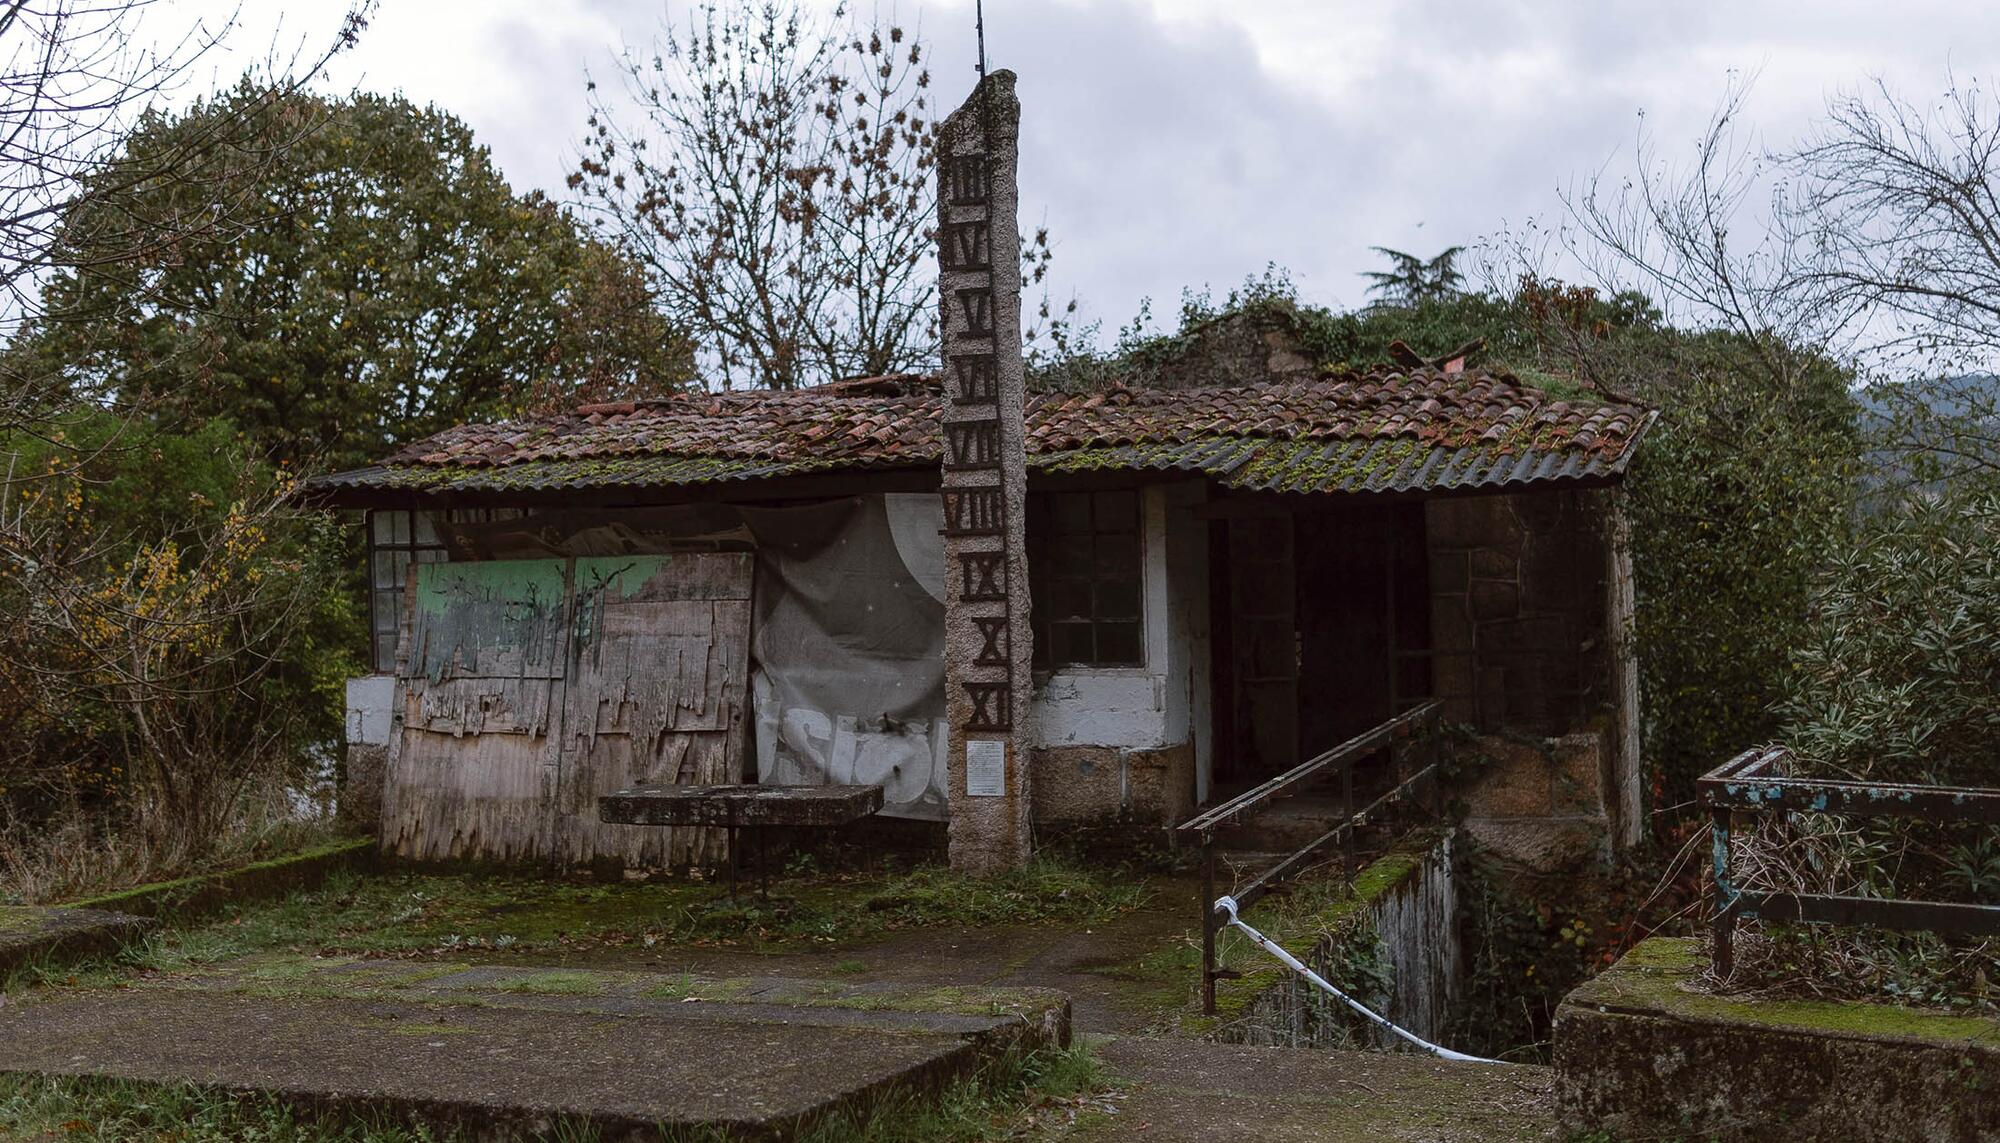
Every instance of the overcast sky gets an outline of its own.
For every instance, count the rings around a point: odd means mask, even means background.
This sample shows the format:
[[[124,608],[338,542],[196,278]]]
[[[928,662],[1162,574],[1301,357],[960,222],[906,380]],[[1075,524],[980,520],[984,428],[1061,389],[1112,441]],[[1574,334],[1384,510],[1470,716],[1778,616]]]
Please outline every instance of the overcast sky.
[[[1111,332],[1149,295],[1170,316],[1185,285],[1227,287],[1273,262],[1288,268],[1311,299],[1358,305],[1376,244],[1421,254],[1562,216],[1560,190],[1603,168],[1622,176],[1642,128],[1668,157],[1687,153],[1733,71],[1757,75],[1750,111],[1763,141],[1781,147],[1806,127],[1828,96],[1882,76],[1910,98],[1934,97],[1948,74],[1988,81],[2000,70],[2000,4],[1903,0],[1529,3],[1500,0],[1407,0],[1369,4],[1312,0],[988,0],[988,58],[1020,74],[1024,225],[1046,220],[1057,243],[1056,275]],[[470,123],[514,184],[560,193],[585,121],[584,73],[607,76],[618,45],[649,40],[668,6],[660,0],[385,0],[359,46],[336,64],[329,86],[393,90],[444,106]],[[971,1],[860,3],[919,27],[931,42],[939,93],[954,105],[974,81]],[[248,0],[239,45],[269,43],[268,22],[282,9],[288,36],[329,25],[337,0]]]

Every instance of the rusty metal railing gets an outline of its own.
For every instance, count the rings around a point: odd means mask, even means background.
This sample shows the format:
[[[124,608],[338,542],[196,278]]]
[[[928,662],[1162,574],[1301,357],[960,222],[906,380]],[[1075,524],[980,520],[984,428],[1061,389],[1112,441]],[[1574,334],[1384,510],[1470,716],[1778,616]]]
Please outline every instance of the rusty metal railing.
[[[1275,798],[1300,791],[1312,779],[1339,775],[1348,816],[1336,826],[1227,894],[1239,910],[1248,910],[1258,899],[1304,869],[1319,853],[1336,844],[1343,845],[1343,868],[1350,879],[1356,871],[1355,832],[1392,806],[1410,799],[1419,789],[1429,792],[1432,812],[1437,812],[1437,778],[1442,759],[1439,732],[1440,704],[1434,700],[1419,705],[1324,752],[1242,794],[1205,811],[1176,828],[1177,837],[1196,843],[1201,849],[1203,958],[1202,973],[1203,1012],[1214,1014],[1216,981],[1237,975],[1216,965],[1216,937],[1228,921],[1218,920],[1215,839],[1219,831],[1269,808]],[[1359,810],[1354,810],[1353,765],[1380,750],[1387,752],[1392,788]],[[1409,774],[1401,773],[1405,757],[1397,745],[1420,738],[1419,768]]]
[[[2000,825],[2000,789],[1871,783],[1792,777],[1786,773],[1789,754],[1783,746],[1749,750],[1697,780],[1698,799],[1711,812],[1714,972],[1726,978],[1734,968],[1734,930],[1741,920],[1869,925],[1892,929],[1976,935],[2000,935],[2000,906],[1823,894],[1755,892],[1736,885],[1731,868],[1732,825],[1736,814],[1781,811],[1807,814],[1916,817],[1939,822]]]

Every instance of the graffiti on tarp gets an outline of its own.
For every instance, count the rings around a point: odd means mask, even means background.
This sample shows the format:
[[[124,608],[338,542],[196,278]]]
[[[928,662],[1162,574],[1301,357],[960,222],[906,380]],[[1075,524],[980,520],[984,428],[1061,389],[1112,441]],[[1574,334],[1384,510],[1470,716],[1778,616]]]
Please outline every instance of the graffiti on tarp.
[[[771,699],[768,680],[761,675],[752,682],[757,691],[756,755],[759,782],[786,785],[844,784],[877,785],[884,790],[884,815],[934,820],[945,820],[944,775],[948,723],[942,718],[909,723],[878,714],[871,716],[832,713],[800,706],[779,708]]]

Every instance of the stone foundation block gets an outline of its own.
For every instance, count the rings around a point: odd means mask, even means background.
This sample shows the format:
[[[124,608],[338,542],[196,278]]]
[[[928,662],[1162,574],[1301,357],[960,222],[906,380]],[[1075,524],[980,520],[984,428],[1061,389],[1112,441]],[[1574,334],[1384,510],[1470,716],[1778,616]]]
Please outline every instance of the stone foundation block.
[[[1918,1011],[1879,1004],[1731,999],[1692,990],[1703,966],[1701,947],[1694,940],[1655,938],[1639,944],[1616,965],[1566,998],[1556,1016],[1554,1040],[1558,1109],[1562,1127],[1568,1132],[1603,1132],[1616,1139],[1788,1140],[1956,1141],[2000,1139],[2000,1019]]]
[[[1194,757],[1190,744],[1150,750],[1097,746],[1052,747],[1033,751],[1031,787],[1035,821],[1047,824],[1094,824],[1117,820],[1169,826],[1191,817],[1194,801]]]

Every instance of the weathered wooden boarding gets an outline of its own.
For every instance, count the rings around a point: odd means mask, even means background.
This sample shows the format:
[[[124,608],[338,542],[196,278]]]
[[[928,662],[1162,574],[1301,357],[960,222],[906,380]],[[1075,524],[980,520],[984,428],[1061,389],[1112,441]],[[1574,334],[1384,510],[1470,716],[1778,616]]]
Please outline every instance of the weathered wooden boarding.
[[[742,777],[752,558],[743,552],[415,565],[407,593],[382,827],[385,849],[410,858],[543,859],[566,865],[609,863],[633,867],[665,867],[722,860],[725,840],[717,830],[632,827],[599,820],[596,802],[603,795],[644,784],[721,784]]]

